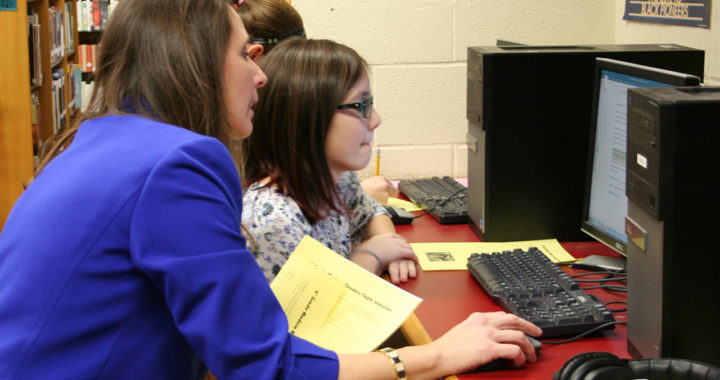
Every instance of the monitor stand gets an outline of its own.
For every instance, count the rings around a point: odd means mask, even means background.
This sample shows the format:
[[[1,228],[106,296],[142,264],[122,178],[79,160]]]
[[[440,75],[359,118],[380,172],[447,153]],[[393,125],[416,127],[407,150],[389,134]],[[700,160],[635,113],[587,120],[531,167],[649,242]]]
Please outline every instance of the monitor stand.
[[[626,262],[625,258],[596,255],[590,255],[571,265],[571,267],[575,268],[599,271],[607,271],[624,272],[626,269]]]

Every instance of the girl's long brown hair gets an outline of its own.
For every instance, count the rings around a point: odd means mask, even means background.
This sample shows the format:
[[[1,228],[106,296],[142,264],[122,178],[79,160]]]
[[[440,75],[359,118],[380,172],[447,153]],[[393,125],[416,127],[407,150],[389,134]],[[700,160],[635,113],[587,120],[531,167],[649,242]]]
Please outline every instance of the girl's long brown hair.
[[[354,50],[344,45],[328,40],[311,40],[292,38],[280,44],[266,56],[261,65],[268,78],[267,84],[259,90],[259,101],[256,107],[253,132],[246,142],[246,156],[245,177],[248,184],[270,177],[270,182],[266,186],[275,186],[293,199],[312,223],[328,216],[331,210],[345,212],[340,203],[335,185],[328,166],[325,150],[325,143],[331,120],[338,106],[348,92],[367,71],[367,64]]]

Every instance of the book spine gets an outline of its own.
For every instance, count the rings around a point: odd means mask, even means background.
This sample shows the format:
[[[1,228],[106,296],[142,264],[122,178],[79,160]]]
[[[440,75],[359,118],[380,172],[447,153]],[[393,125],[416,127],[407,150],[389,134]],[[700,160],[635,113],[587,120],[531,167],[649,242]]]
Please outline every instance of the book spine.
[[[74,42],[73,27],[74,29],[73,20],[73,15],[70,3],[65,3],[65,10],[63,14],[64,16],[64,33],[66,45],[66,50],[67,54],[71,53],[74,47]]]
[[[90,0],[83,0],[84,5],[83,3],[85,14],[85,23],[86,27],[85,30],[90,31],[92,31],[92,6]]]
[[[59,130],[59,113],[58,102],[59,104],[58,95],[59,90],[58,86],[59,84],[58,82],[56,72],[52,72],[52,84],[51,88],[52,96],[53,123],[53,130],[56,135]]]
[[[82,71],[79,65],[73,65],[72,70],[73,76],[72,74],[73,82],[73,92],[75,110],[82,109],[83,105],[83,100],[81,88],[82,88]]]
[[[97,45],[91,44],[87,46],[89,46],[89,52],[88,57],[90,64],[90,72],[94,72],[96,68],[96,59]]]
[[[108,17],[108,1],[106,0],[101,0],[100,3],[100,8],[101,26],[102,30],[104,30],[106,26]]]
[[[39,161],[40,148],[39,131],[40,116],[39,103],[39,97],[37,92],[31,92],[31,126],[33,145],[34,162]]]
[[[92,23],[93,27],[92,30],[94,31],[98,31],[102,29],[102,22],[101,13],[100,0],[93,0],[92,3]]]
[[[81,96],[83,100],[82,102],[81,111],[84,112],[86,111],[88,106],[89,100],[90,99],[93,87],[93,83],[91,82],[87,82],[83,81],[82,83]]]
[[[85,55],[85,60],[86,64],[85,68],[86,72],[92,72],[94,71],[93,60],[93,45],[89,44],[88,43],[85,47],[86,54]]]
[[[39,61],[39,57],[37,54],[37,47],[35,46],[36,38],[35,33],[36,35],[35,23],[36,25],[36,14],[33,13],[32,9],[28,9],[29,14],[28,15],[28,38],[29,56],[29,60],[30,76],[31,86],[35,86],[39,85],[37,74],[38,70]]]

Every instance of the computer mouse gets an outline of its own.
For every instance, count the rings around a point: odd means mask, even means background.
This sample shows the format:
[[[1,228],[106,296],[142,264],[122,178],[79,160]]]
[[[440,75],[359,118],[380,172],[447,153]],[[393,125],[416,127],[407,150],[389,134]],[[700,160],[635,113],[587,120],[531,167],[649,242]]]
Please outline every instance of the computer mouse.
[[[392,221],[394,225],[399,225],[410,224],[414,218],[414,215],[402,208],[393,206],[386,205],[384,206],[386,210],[390,215]]]
[[[511,367],[515,364],[512,359],[502,358],[498,358],[480,366],[475,369],[475,372],[484,372],[497,370]],[[536,339],[527,335],[526,337],[534,347],[536,355],[539,355],[540,350],[543,344]]]

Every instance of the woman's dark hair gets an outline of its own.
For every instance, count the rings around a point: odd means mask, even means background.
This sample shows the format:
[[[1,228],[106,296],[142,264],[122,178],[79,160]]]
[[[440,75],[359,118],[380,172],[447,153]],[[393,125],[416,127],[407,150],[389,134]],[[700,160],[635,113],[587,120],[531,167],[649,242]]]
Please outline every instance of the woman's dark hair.
[[[227,0],[122,0],[113,13],[101,38],[97,69],[94,75],[94,88],[86,113],[72,124],[56,141],[40,164],[37,173],[71,140],[82,121],[109,114],[136,114],[189,129],[202,134],[215,137],[229,145],[229,125],[223,95],[223,63],[232,28],[231,24],[232,10]]]
[[[251,38],[259,38],[264,40],[262,43],[265,55],[279,42],[284,39],[294,36],[300,36],[304,37],[305,33],[302,18],[292,5],[286,0],[244,0],[237,8],[247,32]]]
[[[345,212],[340,205],[335,183],[328,167],[325,149],[325,143],[331,120],[338,106],[349,91],[367,71],[367,64],[356,51],[344,45],[328,40],[311,40],[292,38],[277,46],[262,62],[261,66],[268,78],[267,84],[259,90],[259,100],[255,110],[253,134],[245,141],[245,175],[247,185],[269,177],[271,181],[264,186],[274,186],[294,200],[311,223],[327,217],[330,211]]]

